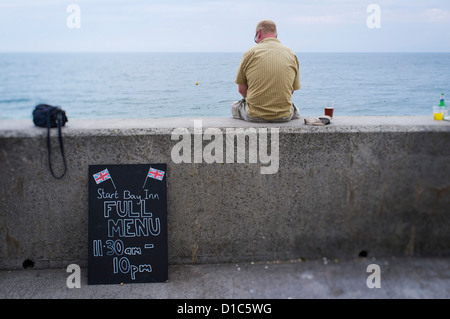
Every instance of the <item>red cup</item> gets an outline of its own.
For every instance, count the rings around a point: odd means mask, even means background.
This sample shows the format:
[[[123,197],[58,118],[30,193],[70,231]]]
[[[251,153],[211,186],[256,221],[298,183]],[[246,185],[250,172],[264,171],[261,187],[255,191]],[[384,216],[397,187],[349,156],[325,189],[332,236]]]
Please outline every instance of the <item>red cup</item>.
[[[334,107],[332,106],[326,106],[325,109],[325,115],[331,117],[332,119],[333,115]]]

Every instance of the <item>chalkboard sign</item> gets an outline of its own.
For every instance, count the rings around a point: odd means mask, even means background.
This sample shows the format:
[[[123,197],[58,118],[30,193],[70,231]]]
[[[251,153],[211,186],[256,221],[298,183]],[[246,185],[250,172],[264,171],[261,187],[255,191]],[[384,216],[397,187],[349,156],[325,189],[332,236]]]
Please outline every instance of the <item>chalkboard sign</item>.
[[[88,284],[110,284],[131,283],[164,282],[168,280],[167,210],[166,164],[140,164],[136,165],[89,165],[89,215]]]

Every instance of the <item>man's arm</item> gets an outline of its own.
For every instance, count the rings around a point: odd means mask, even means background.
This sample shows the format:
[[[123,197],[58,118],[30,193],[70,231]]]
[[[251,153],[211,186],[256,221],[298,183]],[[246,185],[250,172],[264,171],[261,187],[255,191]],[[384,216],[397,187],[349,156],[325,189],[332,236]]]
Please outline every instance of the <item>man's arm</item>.
[[[243,96],[241,97],[246,98],[247,94],[248,87],[247,85],[239,84],[238,83],[238,87],[239,93]]]

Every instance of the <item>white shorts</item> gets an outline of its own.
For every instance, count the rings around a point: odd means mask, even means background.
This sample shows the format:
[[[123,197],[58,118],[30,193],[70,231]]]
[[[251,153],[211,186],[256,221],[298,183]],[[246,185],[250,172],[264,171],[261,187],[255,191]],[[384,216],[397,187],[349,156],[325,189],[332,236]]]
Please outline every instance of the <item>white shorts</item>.
[[[231,107],[231,111],[233,118],[240,119],[251,122],[287,122],[291,120],[300,118],[299,111],[297,107],[293,105],[290,115],[285,117],[280,118],[271,120],[267,120],[265,119],[252,117],[248,113],[246,100],[242,98],[242,100],[232,103]]]

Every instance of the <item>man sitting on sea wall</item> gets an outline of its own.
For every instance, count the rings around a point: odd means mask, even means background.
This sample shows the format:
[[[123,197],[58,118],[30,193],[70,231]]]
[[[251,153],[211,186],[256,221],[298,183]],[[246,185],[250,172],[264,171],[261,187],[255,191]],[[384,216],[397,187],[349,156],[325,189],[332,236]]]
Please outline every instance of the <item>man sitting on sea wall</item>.
[[[231,111],[234,118],[241,119],[252,122],[286,122],[299,117],[299,110],[293,103],[291,97],[294,91],[300,89],[299,68],[299,63],[297,57],[291,49],[281,44],[277,37],[277,31],[276,24],[270,20],[263,20],[258,23],[256,29],[256,34],[254,39],[257,45],[246,51],[243,55],[235,82],[238,86],[239,93],[242,95],[243,99],[232,104]]]

